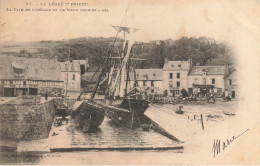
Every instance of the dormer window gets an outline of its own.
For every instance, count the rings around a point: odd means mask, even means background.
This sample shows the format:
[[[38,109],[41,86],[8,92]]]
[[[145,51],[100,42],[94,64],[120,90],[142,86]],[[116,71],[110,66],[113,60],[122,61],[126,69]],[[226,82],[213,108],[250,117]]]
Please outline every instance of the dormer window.
[[[16,76],[24,76],[24,70],[22,69],[18,69],[14,68],[15,77]]]
[[[203,76],[206,76],[207,72],[206,74],[206,69],[201,70],[203,71]]]
[[[15,76],[24,76],[25,71],[25,67],[21,64],[15,61],[12,63],[13,70],[15,74]]]
[[[154,78],[156,75],[154,72],[153,74]]]
[[[181,68],[181,64],[178,64],[178,67]]]

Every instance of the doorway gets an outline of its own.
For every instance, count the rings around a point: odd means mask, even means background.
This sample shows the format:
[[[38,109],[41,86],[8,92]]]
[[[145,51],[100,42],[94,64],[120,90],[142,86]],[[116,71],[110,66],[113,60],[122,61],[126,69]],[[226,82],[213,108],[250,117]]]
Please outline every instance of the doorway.
[[[37,88],[30,88],[29,91],[29,95],[37,95]]]

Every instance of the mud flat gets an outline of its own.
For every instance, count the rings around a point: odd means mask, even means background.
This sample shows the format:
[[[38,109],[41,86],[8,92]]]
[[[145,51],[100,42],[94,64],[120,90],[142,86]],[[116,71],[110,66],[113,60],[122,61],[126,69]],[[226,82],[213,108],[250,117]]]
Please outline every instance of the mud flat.
[[[116,124],[112,121],[105,118],[104,122],[101,125],[98,129],[92,132],[86,133],[81,132],[73,122],[68,123],[58,127],[53,126],[50,135],[50,150],[53,152],[66,152],[75,151],[98,150],[118,150],[122,151],[129,150],[179,150],[184,148],[181,143],[172,140],[154,131],[144,131],[140,129],[131,130],[123,127]]]

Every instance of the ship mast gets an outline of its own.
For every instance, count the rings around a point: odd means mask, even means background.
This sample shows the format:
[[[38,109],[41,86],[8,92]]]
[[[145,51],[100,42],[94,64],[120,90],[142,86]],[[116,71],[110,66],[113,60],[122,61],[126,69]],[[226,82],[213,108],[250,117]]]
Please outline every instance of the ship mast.
[[[113,42],[113,44],[111,48],[108,53],[108,55],[109,56],[105,57],[105,59],[101,65],[101,70],[96,84],[93,94],[92,92],[91,100],[95,99],[94,98],[100,83],[102,77],[104,73],[104,70],[107,64],[107,62],[110,58],[111,59],[113,49],[118,37],[118,35],[121,30],[119,31],[117,31],[115,38]],[[121,27],[124,20],[126,16],[128,10],[128,6],[125,13],[125,14],[120,25],[120,27]],[[79,99],[80,97],[81,96],[83,92],[80,94]],[[129,7],[130,2],[128,5]]]

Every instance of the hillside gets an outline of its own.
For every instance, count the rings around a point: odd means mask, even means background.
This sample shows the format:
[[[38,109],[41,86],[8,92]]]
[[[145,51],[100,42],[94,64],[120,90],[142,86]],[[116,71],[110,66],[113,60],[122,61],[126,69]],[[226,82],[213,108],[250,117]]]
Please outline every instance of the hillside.
[[[136,64],[138,68],[159,68],[163,67],[164,59],[167,58],[170,60],[187,60],[192,57],[194,64],[207,65],[215,65],[234,64],[234,59],[231,50],[225,43],[217,43],[215,40],[203,37],[199,38],[191,38],[183,37],[177,40],[171,40],[171,39],[159,41],[152,41],[148,43],[142,43],[138,42],[133,46],[132,51],[134,57],[146,59],[146,61],[142,61]],[[111,49],[113,56],[117,56],[122,45],[123,39],[118,39],[113,50],[111,47],[115,38],[99,38],[87,37],[85,38],[81,38],[58,41],[42,41],[26,43],[8,43],[1,46],[1,54],[5,54],[17,56],[23,56],[43,58],[54,58],[56,55],[61,62],[70,59],[83,59],[88,56],[91,65],[99,65],[100,63]]]

